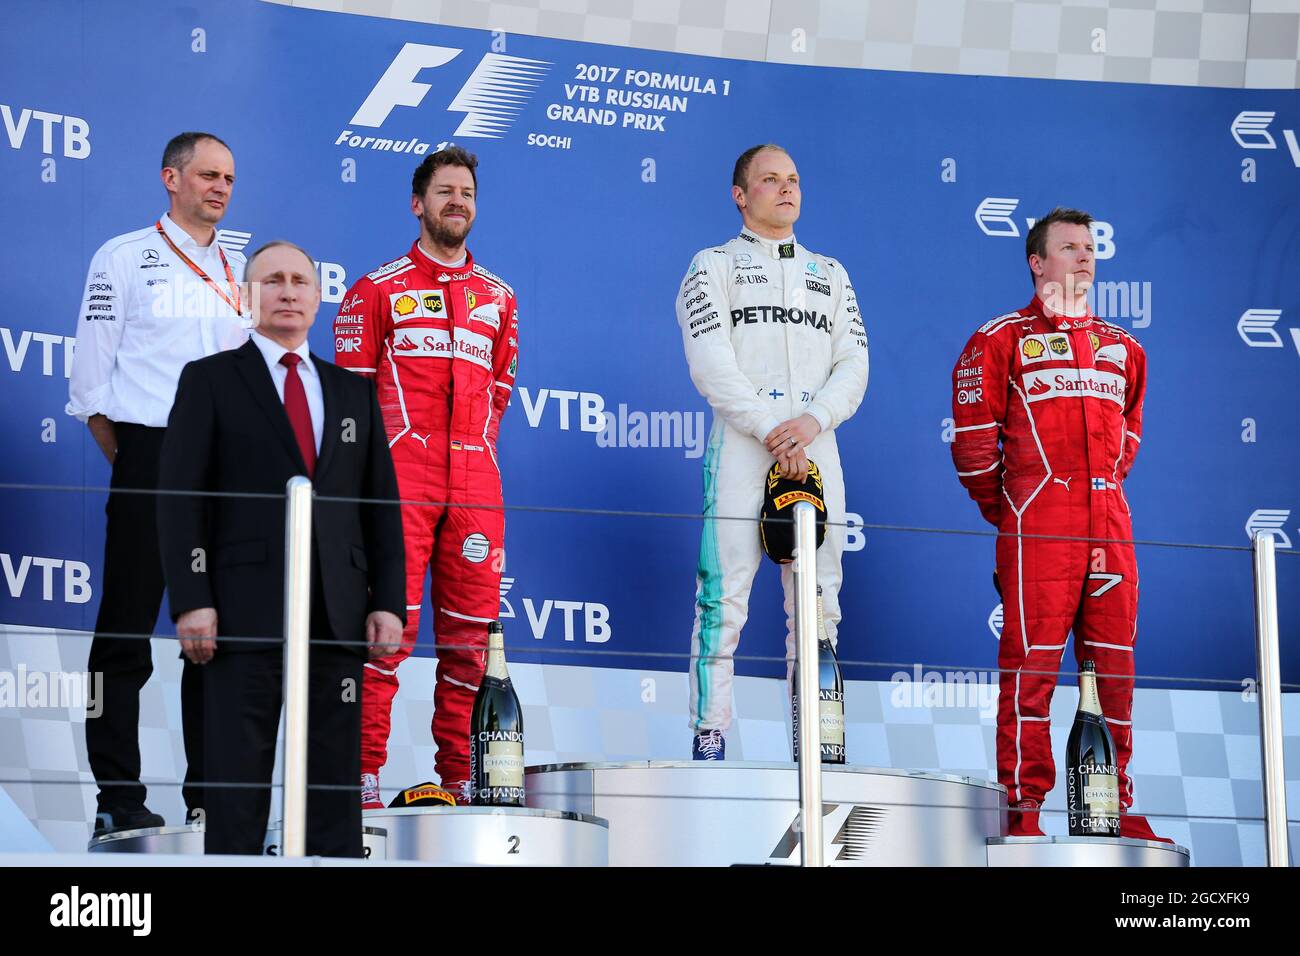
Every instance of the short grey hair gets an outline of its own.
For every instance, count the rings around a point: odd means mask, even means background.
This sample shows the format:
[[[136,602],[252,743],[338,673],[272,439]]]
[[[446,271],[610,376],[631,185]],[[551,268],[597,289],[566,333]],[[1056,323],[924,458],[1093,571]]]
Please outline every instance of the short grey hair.
[[[262,254],[276,247],[288,247],[301,253],[307,260],[313,264],[312,274],[319,287],[319,277],[314,269],[315,261],[308,251],[296,244],[287,240],[272,240],[260,246],[246,260],[244,272],[246,278],[251,275],[254,262]]]

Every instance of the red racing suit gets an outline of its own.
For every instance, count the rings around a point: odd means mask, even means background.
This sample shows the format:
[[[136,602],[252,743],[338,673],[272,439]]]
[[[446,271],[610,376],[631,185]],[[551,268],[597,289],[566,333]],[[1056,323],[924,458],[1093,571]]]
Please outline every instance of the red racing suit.
[[[1076,659],[1096,661],[1100,702],[1116,745],[1122,813],[1132,805],[1132,785],[1126,770],[1132,747],[1131,714],[1138,584],[1135,556],[1132,541],[1131,517],[1122,487],[1139,447],[1146,376],[1145,352],[1130,333],[1092,316],[1049,316],[1038,297],[1026,308],[990,321],[971,337],[953,372],[955,439],[951,451],[959,477],[987,520],[999,528],[995,562],[1003,601],[1003,623],[998,660],[1001,671],[996,743],[999,782],[1007,788],[1011,806],[1028,799],[1040,804],[1055,782],[1048,711],[1064,647],[1072,630]],[[1017,535],[1063,535],[1073,540],[1021,537]]]
[[[377,773],[386,760],[393,697],[398,687],[397,666],[411,654],[417,635],[426,569],[432,567],[431,597],[438,662],[431,733],[437,746],[436,769],[443,787],[454,790],[469,778],[468,726],[471,708],[485,665],[488,623],[498,618],[504,537],[501,482],[496,450],[499,427],[513,387],[517,363],[517,305],[512,287],[468,257],[462,267],[445,267],[428,256],[416,242],[408,254],[359,279],[348,292],[335,321],[336,364],[375,379],[403,502],[438,502],[438,505],[402,504],[407,574],[407,620],[402,647],[393,655],[366,663],[362,698],[362,773]]]

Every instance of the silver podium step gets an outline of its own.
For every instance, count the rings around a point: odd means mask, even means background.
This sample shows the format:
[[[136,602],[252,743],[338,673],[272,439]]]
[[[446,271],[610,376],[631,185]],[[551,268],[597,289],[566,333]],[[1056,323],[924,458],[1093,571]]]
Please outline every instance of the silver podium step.
[[[88,852],[204,856],[204,829],[202,825],[187,825],[121,831],[94,839],[88,845]],[[368,825],[363,827],[363,852],[366,859],[383,860],[386,856],[386,832],[380,827]],[[264,840],[263,851],[264,855],[280,855],[281,827],[278,820],[268,832]]]
[[[204,855],[204,828],[186,825],[136,829],[120,831],[92,839],[87,848],[90,853],[116,853],[182,855]]]
[[[1130,838],[1052,836],[1048,837],[1001,837],[988,840],[988,867],[1190,867],[1190,852],[1180,845]]]
[[[465,866],[485,865],[528,866],[608,866],[610,842],[608,822],[593,815],[528,808],[467,806],[463,807],[408,808],[364,811],[366,825],[380,827],[387,832],[387,852],[389,860],[418,860],[442,865]]]
[[[655,761],[648,762],[559,764],[526,769],[527,804],[534,807],[596,815],[609,821],[609,863],[615,866],[664,866],[798,863],[798,773],[794,763]],[[839,866],[888,865],[987,866],[987,840],[1005,833],[1006,793],[1000,785],[970,777],[845,766],[826,766],[822,777],[826,862]]]

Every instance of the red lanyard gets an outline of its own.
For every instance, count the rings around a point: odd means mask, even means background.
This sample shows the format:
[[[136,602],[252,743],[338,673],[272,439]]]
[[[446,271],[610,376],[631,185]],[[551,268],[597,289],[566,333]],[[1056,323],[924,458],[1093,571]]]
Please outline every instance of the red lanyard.
[[[218,244],[218,250],[225,272],[230,291],[229,296],[218,286],[214,280],[182,251],[167,234],[159,219],[156,223],[156,229],[174,253],[221,298],[234,309],[236,315],[241,315],[241,299],[238,285],[233,278],[233,274],[222,248]]]

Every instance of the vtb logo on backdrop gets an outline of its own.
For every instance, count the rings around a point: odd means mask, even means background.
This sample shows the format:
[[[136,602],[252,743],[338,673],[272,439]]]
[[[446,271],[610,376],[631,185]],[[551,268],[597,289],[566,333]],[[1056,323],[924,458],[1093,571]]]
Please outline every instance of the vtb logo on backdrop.
[[[509,129],[553,64],[548,62],[492,52],[485,54],[446,110],[466,114],[453,135],[463,137],[501,138]],[[352,126],[381,128],[396,107],[416,108],[422,104],[433,85],[415,80],[422,70],[443,66],[462,53],[462,49],[411,43],[407,42],[401,49],[351,119]],[[336,140],[336,145],[396,152],[425,153],[431,144],[417,141],[358,135],[351,129],[344,129]]]
[[[1275,536],[1276,546],[1288,550],[1292,548],[1292,542],[1284,526],[1289,519],[1291,513],[1289,509],[1257,509],[1250,516],[1245,526],[1246,535],[1253,541],[1257,533],[1266,532],[1271,533]]]
[[[347,277],[343,266],[338,263],[313,260],[318,275],[322,302],[327,303],[341,303],[347,287]],[[219,245],[227,251],[243,254],[251,241],[253,233],[224,228],[216,230],[216,238]]]
[[[1240,338],[1251,348],[1285,348],[1284,343],[1275,326],[1284,313],[1278,309],[1248,309],[1240,317],[1237,324],[1237,330]],[[1300,352],[1300,327],[1291,327],[1289,331],[1298,352]]]
[[[0,116],[11,149],[21,149],[27,141],[29,130],[34,132],[30,121],[35,120],[41,127],[39,136],[42,152],[46,155],[53,155],[55,151],[54,126],[62,125],[62,155],[67,158],[86,159],[91,154],[90,125],[85,119],[71,115],[54,113],[23,107],[16,110],[7,104],[0,104]]]
[[[1233,138],[1243,149],[1255,149],[1276,150],[1278,146],[1269,128],[1276,116],[1275,111],[1242,111],[1234,119],[1230,127]],[[1281,131],[1295,166],[1300,168],[1300,144],[1295,130],[1285,129]]]
[[[987,197],[981,202],[975,212],[975,220],[984,234],[993,237],[1019,238],[1022,234],[1012,216],[1020,204],[1020,199]],[[1111,223],[1095,219],[1090,228],[1095,242],[1095,259],[1106,260],[1115,255],[1114,229]],[[1037,219],[1025,218],[1026,230],[1031,229]]]

